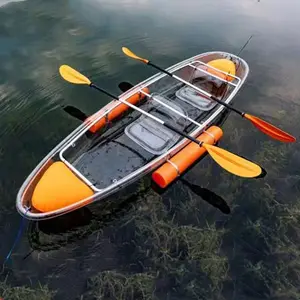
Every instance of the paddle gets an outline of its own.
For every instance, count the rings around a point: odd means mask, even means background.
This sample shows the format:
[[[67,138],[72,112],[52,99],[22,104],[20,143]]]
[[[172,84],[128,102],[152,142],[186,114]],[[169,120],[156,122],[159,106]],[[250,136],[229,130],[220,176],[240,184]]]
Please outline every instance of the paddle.
[[[238,176],[251,178],[252,177],[256,177],[260,175],[262,171],[261,167],[247,160],[225,150],[218,147],[212,145],[206,144],[183,132],[179,130],[175,127],[169,123],[165,122],[130,103],[115,96],[106,91],[92,83],[89,79],[72,68],[66,65],[62,65],[59,69],[61,76],[67,81],[71,83],[78,84],[85,84],[109,96],[114,99],[118,100],[122,103],[143,114],[180,135],[196,143],[200,146],[204,147],[211,156],[218,164],[229,172]]]
[[[264,133],[268,135],[274,139],[284,142],[294,142],[296,141],[295,137],[294,137],[278,128],[271,124],[255,116],[246,113],[239,110],[235,108],[229,104],[222,101],[192,84],[184,80],[176,75],[171,73],[152,63],[148,60],[144,58],[138,56],[131,51],[127,47],[122,47],[122,51],[128,56],[134,59],[141,61],[146,64],[151,66],[168,75],[182,82],[220,104],[242,116],[244,118],[252,122],[252,124]]]

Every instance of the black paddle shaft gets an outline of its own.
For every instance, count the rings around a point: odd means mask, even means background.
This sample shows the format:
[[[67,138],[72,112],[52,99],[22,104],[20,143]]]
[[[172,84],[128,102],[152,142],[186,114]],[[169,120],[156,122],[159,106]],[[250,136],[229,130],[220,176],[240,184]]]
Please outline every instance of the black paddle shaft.
[[[154,64],[149,61],[148,62],[147,64],[154,67],[155,68],[168,75],[172,77],[173,77],[173,74],[164,69],[163,69],[158,66]]]
[[[177,128],[172,125],[167,123],[168,122],[164,122],[164,124],[162,125],[164,125],[168,128],[172,130],[182,136],[183,136],[188,139],[194,142],[200,146],[204,143],[200,141],[187,134],[186,134],[182,131],[178,130]]]
[[[94,84],[92,83],[91,82],[90,87],[94,88],[99,91],[114,99],[118,100],[118,97],[115,96],[111,94],[105,90],[101,88],[100,88]]]
[[[237,109],[231,106],[231,105],[224,102],[211,95],[209,98],[215,101],[221,105],[225,106],[227,109],[232,110],[239,114],[243,117],[245,113],[244,113]],[[165,70],[154,64],[149,61],[147,64],[154,67],[155,68],[164,73],[174,78],[174,75],[166,70]]]

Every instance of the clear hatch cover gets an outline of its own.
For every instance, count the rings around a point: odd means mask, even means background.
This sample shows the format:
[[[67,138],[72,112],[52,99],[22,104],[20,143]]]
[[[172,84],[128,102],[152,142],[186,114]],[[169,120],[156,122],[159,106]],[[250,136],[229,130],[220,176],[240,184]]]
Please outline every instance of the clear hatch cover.
[[[160,124],[154,120],[144,115],[143,115],[125,128],[125,132],[127,136],[139,145],[149,152],[156,155],[160,155],[164,153],[174,145],[181,137],[180,135]],[[166,107],[156,102],[155,100],[151,99],[153,105],[149,112],[153,115],[165,121],[179,129],[183,129],[185,123],[185,119],[181,116],[172,111]],[[185,111],[180,107],[172,102],[172,100],[168,100],[164,95],[164,97],[158,94],[153,93],[152,96],[175,109],[182,114],[186,115]]]

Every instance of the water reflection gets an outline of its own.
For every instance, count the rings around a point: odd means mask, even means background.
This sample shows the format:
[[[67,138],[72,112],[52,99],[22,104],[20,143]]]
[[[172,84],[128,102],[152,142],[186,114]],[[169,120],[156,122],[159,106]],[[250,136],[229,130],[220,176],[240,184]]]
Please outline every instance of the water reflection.
[[[132,206],[139,198],[141,194],[146,192],[147,188],[143,191],[139,190],[132,195],[127,197],[125,192],[123,196],[117,194],[102,202],[98,202],[87,207],[84,207],[56,218],[40,221],[31,221],[29,225],[28,234],[28,240],[32,249],[40,251],[47,251],[60,249],[62,247],[85,238],[94,232],[98,232],[109,226],[110,224],[128,214]]]
[[[17,2],[21,2],[26,0],[0,0],[0,7],[2,7],[11,3]]]

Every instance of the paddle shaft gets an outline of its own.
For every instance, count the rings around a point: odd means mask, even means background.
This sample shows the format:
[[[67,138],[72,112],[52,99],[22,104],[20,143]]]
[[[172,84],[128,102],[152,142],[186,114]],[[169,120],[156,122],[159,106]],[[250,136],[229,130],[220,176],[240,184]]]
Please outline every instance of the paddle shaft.
[[[135,110],[136,110],[166,127],[180,135],[194,142],[200,146],[204,145],[203,144],[203,142],[199,141],[193,137],[189,135],[178,129],[172,125],[167,123],[143,110],[138,107],[124,100],[122,100],[103,89],[99,87],[92,83],[89,86],[109,96],[110,97],[119,101]]]
[[[242,112],[228,104],[218,99],[212,95],[205,91],[199,88],[179,77],[178,76],[171,73],[148,61],[148,63],[147,64],[153,67],[170,76],[184,83],[194,89],[200,93],[201,93],[213,100],[231,110],[232,110],[237,113],[243,117],[245,113]]]
[[[200,127],[203,125],[199,123],[189,117],[183,113],[180,112],[172,107],[168,105],[162,101],[161,101],[157,98],[147,93],[141,88],[139,91],[143,94],[151,99],[152,99],[157,102],[166,107],[170,110],[174,112],[174,113],[179,115],[185,119],[190,121],[192,123]],[[120,90],[124,92],[132,88],[133,86],[133,85],[127,82],[123,82],[121,83],[124,87],[123,83],[124,85],[125,83],[126,87],[125,89],[119,86]]]

